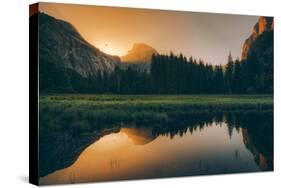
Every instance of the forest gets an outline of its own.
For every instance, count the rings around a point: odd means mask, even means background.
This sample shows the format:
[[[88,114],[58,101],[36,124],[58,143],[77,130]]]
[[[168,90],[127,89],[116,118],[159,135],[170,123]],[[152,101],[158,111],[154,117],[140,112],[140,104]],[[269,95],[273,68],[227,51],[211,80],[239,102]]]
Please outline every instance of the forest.
[[[86,78],[71,69],[66,69],[59,63],[49,58],[42,58],[40,61],[40,93],[78,93],[123,94],[273,94],[273,63],[263,63],[257,57],[256,53],[251,53],[246,60],[240,61],[239,59],[233,60],[231,53],[229,53],[226,65],[213,65],[206,63],[201,60],[198,61],[192,57],[187,58],[181,54],[176,55],[172,52],[169,55],[153,54],[149,71],[139,71],[130,67],[124,70],[117,66],[112,73],[102,72],[98,71],[95,75]],[[273,62],[273,56],[271,56],[272,61],[268,62]]]

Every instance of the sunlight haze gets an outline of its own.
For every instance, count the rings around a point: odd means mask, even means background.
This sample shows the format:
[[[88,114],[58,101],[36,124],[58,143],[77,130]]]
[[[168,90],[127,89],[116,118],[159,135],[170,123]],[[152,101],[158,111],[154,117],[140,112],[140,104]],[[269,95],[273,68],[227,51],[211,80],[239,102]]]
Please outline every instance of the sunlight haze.
[[[155,49],[160,53],[168,53],[172,51],[177,54],[182,52],[186,57],[192,56],[198,59],[200,58],[207,62],[214,64],[226,64],[227,56],[230,50],[234,58],[241,56],[242,46],[251,33],[254,25],[258,21],[258,16],[248,16],[189,12],[175,11],[166,11],[146,9],[135,9],[79,5],[44,3],[40,3],[39,10],[57,18],[71,23],[88,42],[105,52],[109,54],[121,56],[126,54],[127,51],[131,49],[134,43],[144,43],[149,45]]]

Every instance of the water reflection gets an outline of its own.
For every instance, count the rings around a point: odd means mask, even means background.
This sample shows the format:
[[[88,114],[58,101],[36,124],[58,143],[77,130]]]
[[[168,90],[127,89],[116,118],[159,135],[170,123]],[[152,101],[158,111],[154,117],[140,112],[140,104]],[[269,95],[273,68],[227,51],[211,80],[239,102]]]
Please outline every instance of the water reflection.
[[[215,116],[207,115],[201,116],[183,117],[180,114],[173,123],[164,125],[151,125],[147,126],[122,124],[119,131],[105,135],[84,149],[77,159],[71,166],[54,172],[40,179],[40,184],[72,183],[98,181],[131,179],[164,177],[221,173],[252,172],[273,169],[273,142],[272,115],[268,114],[227,114],[222,114]]]

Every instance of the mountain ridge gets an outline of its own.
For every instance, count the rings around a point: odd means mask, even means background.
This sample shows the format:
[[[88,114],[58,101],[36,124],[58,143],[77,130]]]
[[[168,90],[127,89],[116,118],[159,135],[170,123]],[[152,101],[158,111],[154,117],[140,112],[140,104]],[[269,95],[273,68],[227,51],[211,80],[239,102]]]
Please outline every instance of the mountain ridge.
[[[112,72],[115,66],[120,62],[120,58],[117,56],[112,56],[103,52],[88,42],[84,39],[73,25],[68,22],[55,18],[44,13],[38,13],[39,21],[39,31],[40,49],[44,55],[56,56],[61,59],[64,67],[75,71],[84,77],[88,77],[97,74],[97,71],[106,72]]]
[[[121,62],[126,63],[150,63],[153,54],[158,54],[158,53],[155,49],[148,45],[144,43],[134,43],[132,48],[128,51],[126,55],[122,56],[120,56]]]

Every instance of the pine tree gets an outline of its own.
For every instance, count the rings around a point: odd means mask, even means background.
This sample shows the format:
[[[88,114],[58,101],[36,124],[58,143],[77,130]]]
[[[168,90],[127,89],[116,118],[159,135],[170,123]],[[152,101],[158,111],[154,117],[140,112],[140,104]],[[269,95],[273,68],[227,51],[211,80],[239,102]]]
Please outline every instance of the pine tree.
[[[228,62],[226,66],[225,75],[225,83],[227,91],[227,93],[232,93],[233,79],[233,75],[234,65],[231,53],[230,51],[228,58]]]

